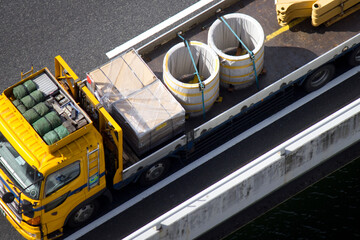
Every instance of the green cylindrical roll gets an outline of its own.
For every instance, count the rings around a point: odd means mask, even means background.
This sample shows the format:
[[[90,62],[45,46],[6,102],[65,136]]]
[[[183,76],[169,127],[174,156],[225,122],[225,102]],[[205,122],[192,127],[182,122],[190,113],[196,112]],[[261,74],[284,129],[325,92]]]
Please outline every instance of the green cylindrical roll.
[[[28,93],[25,87],[21,84],[22,85],[19,85],[13,88],[13,94],[15,98],[20,99],[27,95]]]
[[[51,145],[60,140],[60,139],[57,133],[53,130],[50,131],[43,136],[44,141],[49,145]]]
[[[33,107],[36,103],[34,99],[29,95],[24,96],[26,97],[21,98],[21,101],[24,106],[29,109]]]
[[[23,84],[26,88],[29,93],[30,93],[36,90],[37,88],[36,84],[31,80],[29,80],[23,83]]]
[[[15,98],[20,99],[32,92],[36,90],[36,84],[31,80],[29,80],[25,82],[24,83],[13,88],[13,94]]]
[[[24,114],[27,110],[27,109],[23,104],[19,104],[17,107],[17,109],[21,112],[19,113]]]
[[[32,108],[41,116],[45,116],[44,115],[49,112],[49,109],[44,102],[41,102],[39,103]]]
[[[60,125],[60,126],[54,129],[54,130],[58,135],[60,138],[61,139],[67,136],[68,134],[69,136],[69,130],[68,132],[67,128],[62,125]]]
[[[44,101],[44,96],[42,92],[38,90],[36,90],[30,93],[30,94],[33,99],[38,103]]]
[[[32,125],[36,132],[41,136],[43,136],[48,132],[52,130],[52,127],[48,120],[44,117],[42,117],[33,123],[33,125]]]
[[[13,101],[12,102],[14,105],[20,112],[22,114],[26,112],[27,108],[22,104],[20,100],[16,99]]]
[[[20,105],[22,103],[17,99],[16,99],[13,101],[11,102],[15,105],[13,106],[17,106],[16,107]]]
[[[36,105],[38,103],[43,101],[44,99],[43,93],[41,91],[37,90],[35,90],[28,95],[22,98],[21,97],[21,101],[25,107],[29,109]]]
[[[38,132],[40,136],[43,136],[48,132],[61,125],[62,122],[61,119],[57,113],[53,111],[51,111],[44,116],[39,119],[35,122],[32,125],[36,132]]]
[[[31,124],[38,120],[41,117],[38,112],[33,109],[35,108],[32,108],[23,113],[24,118]]]
[[[52,111],[48,113],[44,116],[51,125],[52,129],[53,129],[61,125],[62,123],[60,116],[56,113],[56,112]]]
[[[38,120],[39,119],[46,114],[49,110],[49,109],[44,102],[40,102],[42,103],[39,103],[32,108],[26,111],[23,115],[27,121],[31,124]]]
[[[43,136],[44,141],[49,145],[53,144],[58,141],[70,134],[69,133],[68,130],[62,125],[58,126],[60,127],[55,128],[55,129],[50,131]]]

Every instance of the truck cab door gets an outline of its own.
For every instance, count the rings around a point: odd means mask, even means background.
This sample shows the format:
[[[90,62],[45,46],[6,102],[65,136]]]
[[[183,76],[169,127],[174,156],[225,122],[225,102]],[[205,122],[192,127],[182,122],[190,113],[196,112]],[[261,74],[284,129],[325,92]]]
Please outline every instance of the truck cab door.
[[[59,226],[63,226],[64,223],[70,211],[76,207],[77,205],[85,200],[85,191],[83,190],[86,186],[86,173],[83,160],[78,160],[67,165],[62,168],[51,173],[45,178],[43,206],[42,213],[43,221],[47,230],[47,234],[51,233],[59,229]]]

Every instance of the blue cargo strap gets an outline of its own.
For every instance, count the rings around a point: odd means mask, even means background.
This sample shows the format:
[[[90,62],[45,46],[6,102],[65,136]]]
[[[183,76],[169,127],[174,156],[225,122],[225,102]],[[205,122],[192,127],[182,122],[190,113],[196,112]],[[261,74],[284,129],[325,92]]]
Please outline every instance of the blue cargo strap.
[[[251,60],[252,60],[254,72],[256,81],[257,88],[259,91],[259,86],[257,74],[255,63],[255,56],[252,51],[250,51],[247,47],[242,41],[240,38],[234,31],[227,22],[221,15],[219,18],[229,29],[242,45],[246,50],[249,54]]]
[[[204,92],[205,86],[201,80],[200,76],[198,71],[193,57],[191,51],[188,41],[178,33],[177,35],[184,41],[185,45],[187,48],[189,52],[189,54],[191,58],[195,71],[194,75],[195,74],[196,74],[199,82],[199,88],[201,92],[202,96],[203,113],[203,117],[205,120],[205,109],[204,96]]]

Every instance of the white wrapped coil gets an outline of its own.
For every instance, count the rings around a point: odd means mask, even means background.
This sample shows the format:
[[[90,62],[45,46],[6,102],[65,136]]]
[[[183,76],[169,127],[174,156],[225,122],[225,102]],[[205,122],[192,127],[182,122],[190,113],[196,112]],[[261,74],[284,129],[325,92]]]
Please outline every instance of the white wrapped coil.
[[[211,26],[208,32],[208,45],[217,53],[220,58],[220,73],[221,85],[227,87],[231,84],[236,89],[247,87],[255,82],[255,77],[253,63],[248,53],[244,48],[242,52],[238,57],[234,54],[228,54],[228,50],[238,50],[239,42],[238,40],[230,30],[222,21],[218,19]],[[255,56],[255,61],[257,76],[262,71],[264,60],[264,32],[259,22],[253,18],[247,15],[239,13],[235,13],[222,16],[247,47]]]
[[[172,47],[165,55],[163,63],[163,79],[165,84],[171,92],[184,108],[187,114],[194,116],[201,115],[203,112],[203,105],[202,92],[199,88],[199,82],[195,74],[195,71],[189,52],[184,43],[179,43]],[[203,90],[204,98],[205,111],[208,111],[219,95],[219,59],[215,52],[207,45],[203,43],[195,41],[190,41],[189,43],[193,58],[197,66],[200,77],[205,87]]]

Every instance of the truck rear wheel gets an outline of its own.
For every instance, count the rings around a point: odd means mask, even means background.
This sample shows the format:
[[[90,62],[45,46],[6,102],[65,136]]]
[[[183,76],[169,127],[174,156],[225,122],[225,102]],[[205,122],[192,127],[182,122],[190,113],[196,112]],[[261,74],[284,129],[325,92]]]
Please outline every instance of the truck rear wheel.
[[[315,70],[305,81],[303,85],[306,91],[309,92],[315,91],[323,86],[329,81],[333,78],[335,71],[335,67],[331,64],[327,64]]]
[[[68,226],[72,228],[75,228],[80,227],[84,225],[89,222],[90,219],[97,213],[98,209],[98,203],[97,199],[92,201],[81,205],[75,209],[73,213],[71,213],[71,214],[68,221]]]
[[[165,176],[168,171],[170,167],[170,161],[167,159],[165,159],[157,162],[149,167],[149,168],[142,173],[139,180],[139,184],[142,186],[149,186],[159,181]]]
[[[360,46],[358,46],[350,55],[348,60],[350,65],[353,66],[355,66],[360,65]]]

